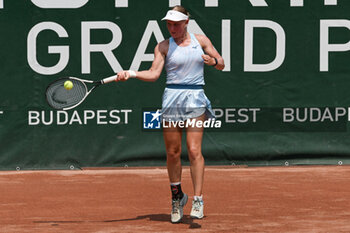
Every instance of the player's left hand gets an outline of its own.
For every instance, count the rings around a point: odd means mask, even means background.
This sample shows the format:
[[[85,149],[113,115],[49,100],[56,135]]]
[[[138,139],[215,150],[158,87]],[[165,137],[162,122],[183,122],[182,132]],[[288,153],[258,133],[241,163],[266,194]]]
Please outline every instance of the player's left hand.
[[[203,54],[202,57],[204,61],[204,63],[210,66],[216,65],[215,64],[215,59],[212,57],[206,54]]]

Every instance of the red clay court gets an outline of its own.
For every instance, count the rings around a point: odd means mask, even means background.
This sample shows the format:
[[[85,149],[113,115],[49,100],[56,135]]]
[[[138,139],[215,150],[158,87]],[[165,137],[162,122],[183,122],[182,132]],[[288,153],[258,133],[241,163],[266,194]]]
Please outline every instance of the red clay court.
[[[0,171],[1,194],[0,205],[0,232],[34,232],[38,233],[65,232],[79,233],[84,232],[106,233],[119,232],[310,232],[350,232],[350,206],[349,199],[350,187],[348,183],[350,178],[350,166],[297,166],[295,167],[256,167],[251,168],[217,167],[206,167],[204,194],[206,218],[200,220],[192,220],[189,216],[192,197],[183,211],[185,215],[182,223],[174,224],[169,222],[171,206],[167,173],[165,168],[134,168],[95,170],[91,169],[60,171]],[[192,191],[189,167],[183,167],[183,190],[192,196]]]

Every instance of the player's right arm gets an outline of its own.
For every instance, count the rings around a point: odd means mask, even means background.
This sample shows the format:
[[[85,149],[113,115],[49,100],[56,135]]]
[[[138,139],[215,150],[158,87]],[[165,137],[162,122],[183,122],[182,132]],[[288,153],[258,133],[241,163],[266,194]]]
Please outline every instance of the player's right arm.
[[[157,80],[160,76],[165,62],[165,58],[168,50],[169,42],[168,40],[164,40],[158,44],[157,45],[154,50],[154,59],[152,63],[152,65],[149,70],[139,71],[135,71],[134,75],[137,77],[133,77],[143,81],[153,82]],[[125,81],[131,77],[132,77],[132,71],[120,71],[122,72],[118,72],[118,75],[116,81]]]

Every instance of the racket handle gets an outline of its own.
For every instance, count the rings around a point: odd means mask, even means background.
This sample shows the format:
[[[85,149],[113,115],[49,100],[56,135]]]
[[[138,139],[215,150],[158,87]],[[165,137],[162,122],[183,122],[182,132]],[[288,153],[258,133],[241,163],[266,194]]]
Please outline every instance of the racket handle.
[[[117,75],[113,75],[113,76],[108,77],[104,79],[101,81],[103,85],[104,84],[109,83],[115,81],[117,77]]]

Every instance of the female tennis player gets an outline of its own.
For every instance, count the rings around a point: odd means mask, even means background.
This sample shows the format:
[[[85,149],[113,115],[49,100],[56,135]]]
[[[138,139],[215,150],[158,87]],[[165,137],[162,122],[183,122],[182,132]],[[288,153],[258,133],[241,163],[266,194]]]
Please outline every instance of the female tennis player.
[[[162,20],[166,20],[168,30],[171,37],[159,43],[154,50],[154,60],[150,69],[142,71],[123,71],[119,72],[116,81],[125,81],[130,78],[136,78],[143,81],[156,81],[160,76],[164,65],[167,73],[166,87],[163,95],[162,104],[162,118],[163,122],[175,121],[198,120],[203,121],[214,116],[210,102],[204,93],[203,87],[204,83],[204,64],[214,67],[221,71],[224,67],[224,60],[215,49],[209,39],[203,35],[192,34],[187,31],[187,27],[189,22],[189,14],[185,8],[181,6],[175,6],[173,9],[168,11],[166,15]],[[181,190],[181,176],[182,172],[181,159],[181,146],[182,132],[184,128],[177,126],[172,126],[169,124],[167,128],[163,127],[163,132],[167,157],[167,167],[172,195],[172,201],[171,222],[176,223],[180,222],[183,216],[183,208],[187,202],[188,196]],[[190,216],[194,218],[200,219],[204,217],[203,211],[204,205],[202,194],[203,181],[204,175],[204,159],[201,150],[203,131],[203,127],[197,127],[192,125],[185,128],[186,134],[186,138],[192,181],[194,190],[194,194]]]

